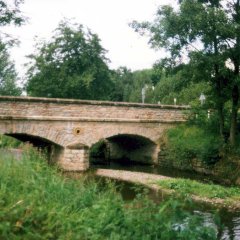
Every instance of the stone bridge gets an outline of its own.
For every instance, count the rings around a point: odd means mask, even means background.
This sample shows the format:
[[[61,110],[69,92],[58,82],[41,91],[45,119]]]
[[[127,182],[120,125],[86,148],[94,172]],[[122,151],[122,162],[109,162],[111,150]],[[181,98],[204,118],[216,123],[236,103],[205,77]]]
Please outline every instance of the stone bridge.
[[[160,145],[159,140],[165,130],[177,124],[185,121],[185,111],[189,108],[185,106],[159,105],[148,104],[128,103],[63,99],[25,97],[0,97],[0,134],[11,136],[23,141],[27,141],[40,147],[48,147],[51,160],[66,170],[71,170],[80,171],[88,169],[89,165],[89,149],[95,144],[101,140],[107,142],[109,153],[111,159],[119,158],[127,156],[131,161],[138,161],[156,163],[160,149]]]

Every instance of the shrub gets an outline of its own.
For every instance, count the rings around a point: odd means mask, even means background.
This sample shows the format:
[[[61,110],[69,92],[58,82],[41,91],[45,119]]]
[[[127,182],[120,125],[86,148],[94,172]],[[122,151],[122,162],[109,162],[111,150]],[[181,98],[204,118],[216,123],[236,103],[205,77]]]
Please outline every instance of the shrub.
[[[219,160],[220,156],[219,151],[222,143],[220,139],[214,134],[209,134],[209,132],[195,125],[182,125],[176,128],[169,129],[167,133],[166,153],[168,158],[179,163],[181,165],[189,165],[192,159],[196,158],[202,161],[207,164],[213,164]]]

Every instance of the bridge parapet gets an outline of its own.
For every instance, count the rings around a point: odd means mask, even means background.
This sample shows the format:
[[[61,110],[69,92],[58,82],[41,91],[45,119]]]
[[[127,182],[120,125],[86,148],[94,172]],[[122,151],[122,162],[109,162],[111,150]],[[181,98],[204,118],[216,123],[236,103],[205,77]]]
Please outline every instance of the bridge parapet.
[[[171,122],[178,122],[185,121],[185,116],[183,113],[184,110],[188,110],[190,106],[163,105],[149,104],[129,103],[115,102],[93,101],[76,100],[66,99],[32,98],[34,97],[0,97],[0,118],[16,118],[20,119],[25,117],[30,120],[34,118],[48,121],[53,120],[69,121],[70,120],[81,121],[81,119],[85,121],[91,120],[100,121],[117,121],[118,118],[121,121],[132,121]]]

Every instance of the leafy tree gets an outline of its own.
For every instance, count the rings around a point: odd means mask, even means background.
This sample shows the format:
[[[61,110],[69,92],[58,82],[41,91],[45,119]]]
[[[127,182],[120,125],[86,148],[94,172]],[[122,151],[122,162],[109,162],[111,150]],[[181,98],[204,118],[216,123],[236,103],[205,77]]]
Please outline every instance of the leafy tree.
[[[17,75],[13,62],[11,62],[9,52],[8,54],[8,49],[9,45],[11,46],[14,42],[14,40],[12,39],[6,41],[6,34],[4,38],[0,36],[0,95],[19,95],[21,94],[21,90],[16,84],[17,79]],[[18,0],[12,1],[11,0],[5,1],[1,0],[3,1],[0,1],[0,25],[1,27],[9,25],[14,25],[18,26],[22,25],[25,20],[23,16],[22,17],[21,12],[19,8],[20,4],[24,2],[22,0]],[[4,35],[2,31],[2,35]]]
[[[167,68],[163,66],[162,67],[160,63],[154,66],[154,72],[157,67],[157,71],[162,73],[159,76],[158,81],[153,92],[153,98],[156,102],[160,101],[163,104],[174,104],[174,98],[176,98],[178,104],[184,104],[189,105],[187,104],[195,105],[199,101],[199,97],[201,93],[207,94],[211,89],[211,87],[206,85],[205,81],[197,81],[197,82],[193,80],[194,74],[189,70],[190,66],[189,64],[182,64],[177,67],[173,68]]]
[[[21,4],[25,1],[21,0],[1,0],[0,3],[0,26],[13,25],[11,24],[19,26],[23,24],[25,20],[21,13],[21,12],[19,8],[20,4]]]
[[[234,146],[236,137],[237,115],[239,100],[239,83],[240,45],[240,11],[239,0],[181,0],[179,3],[179,9],[175,10],[170,6],[164,6],[158,9],[154,22],[147,22],[141,23],[133,22],[132,26],[139,32],[147,31],[151,34],[150,39],[150,44],[155,48],[165,48],[170,54],[171,62],[176,66],[182,63],[182,58],[187,56],[191,65],[195,80],[200,81],[204,81],[211,85],[211,91],[212,99],[215,99],[214,106],[218,111],[219,117],[219,130],[222,137],[224,132],[224,105],[228,100],[232,99],[232,111],[230,137],[230,141]],[[233,64],[233,69],[229,69],[225,64],[229,58]]]
[[[24,0],[0,0],[0,27],[3,27],[11,25],[20,26],[25,23],[26,19],[22,14],[20,7],[21,4],[24,3]],[[19,43],[19,40],[14,38],[12,35],[8,34],[7,34],[3,31],[0,30],[0,34],[1,42],[4,42],[8,47],[12,47],[13,46],[17,43]]]
[[[6,44],[0,42],[0,95],[12,95],[16,96],[21,94],[21,90],[16,84],[17,78],[17,74],[15,70],[14,64],[10,61],[10,57],[7,51],[7,49]]]
[[[152,71],[151,69],[147,69],[139,70],[133,72],[125,67],[121,67],[114,71],[113,72],[112,77],[114,84],[114,88],[112,98],[112,100],[116,101],[135,102],[140,102],[142,101],[141,97],[141,93],[142,89],[145,85],[150,87],[151,86],[152,86]],[[151,94],[150,88],[146,91],[146,102],[150,103],[154,101]]]
[[[129,69],[127,69],[127,67],[122,66],[117,69],[112,71],[111,77],[114,84],[114,87],[113,87],[111,100],[115,101],[119,101],[121,102],[123,101],[128,102],[129,100],[130,90],[131,92],[133,81],[133,74],[131,70]]]
[[[138,70],[133,72],[133,86],[131,89],[130,95],[129,97],[129,101],[134,102],[142,102],[141,94],[143,86],[144,88],[145,86],[145,103],[154,103],[152,86],[153,86],[152,79],[152,70],[150,69],[144,69],[142,70]]]
[[[62,21],[59,25],[55,32],[55,34],[50,42],[42,42],[37,45],[37,52],[29,56],[31,60],[28,71],[26,88],[29,95],[47,97],[73,98],[84,99],[96,99],[106,100],[110,99],[110,95],[113,84],[110,78],[110,71],[106,63],[107,61],[105,54],[106,52],[100,44],[100,40],[96,34],[91,33],[91,30],[85,31],[82,25],[73,25],[66,21]]]

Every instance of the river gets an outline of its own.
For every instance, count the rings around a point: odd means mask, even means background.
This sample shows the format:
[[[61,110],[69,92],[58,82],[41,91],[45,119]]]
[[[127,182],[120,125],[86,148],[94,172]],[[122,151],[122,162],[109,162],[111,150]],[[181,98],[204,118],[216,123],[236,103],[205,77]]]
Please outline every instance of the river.
[[[124,164],[111,162],[107,165],[93,165],[92,168],[101,168],[132,171],[140,172],[151,173],[172,177],[187,178],[197,180],[204,182],[209,182],[211,181],[207,176],[199,174],[195,174],[191,172],[169,169],[165,169],[149,165],[139,165],[135,163],[133,164]],[[223,240],[240,240],[240,212],[231,212],[226,209],[219,209],[218,212],[223,228],[218,230],[218,239]],[[113,180],[116,184],[118,191],[122,197],[126,201],[130,201],[134,199],[139,190],[140,189],[136,190],[136,185],[128,182],[119,181]],[[206,225],[213,225],[214,220],[213,219],[214,214],[217,210],[205,204],[195,204],[193,209],[188,209],[196,214],[197,214],[202,216]],[[153,190],[148,190],[148,195],[150,199],[157,203],[161,202],[163,199],[161,193],[157,193]]]

